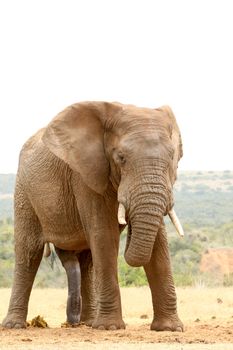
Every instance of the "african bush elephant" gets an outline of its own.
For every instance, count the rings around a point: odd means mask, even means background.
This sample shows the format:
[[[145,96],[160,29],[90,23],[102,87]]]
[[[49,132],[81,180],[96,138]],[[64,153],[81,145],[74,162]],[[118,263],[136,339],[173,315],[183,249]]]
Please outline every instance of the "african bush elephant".
[[[122,317],[120,295],[117,274],[117,261],[120,231],[128,224],[128,231],[125,252],[126,262],[132,266],[144,266],[151,291],[154,313],[151,330],[160,330],[183,331],[183,326],[177,315],[176,295],[171,270],[166,233],[163,218],[168,212],[174,220],[172,188],[176,178],[177,164],[182,155],[182,143],[179,129],[171,109],[165,106],[158,109],[141,108],[131,105],[103,102],[81,102],[70,106],[55,117],[46,128],[41,130],[26,142],[21,151],[15,192],[15,252],[16,256],[14,280],[8,313],[3,322],[3,326],[13,328],[25,327],[29,298],[34,278],[41,260],[45,243],[51,242],[66,256],[63,260],[63,264],[74,278],[79,278],[79,263],[82,273],[82,297],[83,309],[81,317],[94,328],[103,329],[117,329],[125,327]],[[95,302],[89,292],[91,281],[88,277],[89,266],[86,257],[82,258],[82,254],[89,254],[89,260],[93,265],[96,283]],[[72,299],[78,304],[73,308],[79,311],[79,294],[76,290],[78,283],[73,289],[77,296]],[[78,253],[80,253],[80,262],[76,258]]]

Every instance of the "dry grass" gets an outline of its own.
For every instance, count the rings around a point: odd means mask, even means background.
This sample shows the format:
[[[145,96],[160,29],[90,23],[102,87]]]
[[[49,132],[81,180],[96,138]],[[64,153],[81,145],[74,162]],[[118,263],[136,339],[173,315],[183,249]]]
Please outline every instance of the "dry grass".
[[[29,308],[28,321],[38,315],[43,316],[51,328],[47,329],[5,330],[0,328],[0,349],[63,349],[67,348],[72,349],[97,349],[122,349],[153,349],[148,344],[155,343],[177,343],[172,349],[182,349],[178,344],[185,344],[184,349],[211,349],[208,347],[193,347],[187,344],[202,344],[227,343],[225,347],[220,346],[211,348],[212,349],[233,349],[233,288],[220,288],[216,289],[198,288],[177,288],[179,314],[186,327],[186,333],[152,332],[148,329],[152,318],[152,309],[150,291],[146,286],[141,288],[125,288],[121,290],[123,314],[124,319],[127,325],[127,329],[113,332],[109,331],[96,331],[84,326],[74,329],[59,328],[65,320],[66,297],[67,291],[60,289],[34,289],[31,296]],[[0,320],[6,315],[10,294],[10,289],[1,289]],[[149,318],[140,318],[146,314]],[[170,346],[158,349],[170,349]],[[110,348],[105,344],[111,344]]]
[[[179,314],[183,321],[188,323],[194,321],[198,318],[203,321],[208,321],[214,316],[220,320],[233,319],[233,288],[186,288],[177,288],[178,306]],[[66,289],[33,289],[30,300],[28,318],[29,320],[39,314],[43,316],[51,327],[59,327],[61,323],[65,320],[65,314],[67,291]],[[150,291],[148,287],[143,287],[139,288],[121,288],[123,316],[127,323],[132,324],[137,324],[148,323],[148,319],[141,319],[140,316],[147,314],[150,320],[152,317],[152,308]],[[10,296],[10,289],[1,289],[0,318],[1,320],[6,313]],[[218,298],[222,300],[222,304],[217,301]]]
[[[177,288],[178,308],[180,318],[186,323],[194,322],[197,318],[203,321],[207,321],[211,320],[213,316],[220,320],[226,320],[233,319],[233,288],[204,288],[200,287],[194,288],[186,287],[188,288]],[[33,289],[30,299],[28,318],[29,320],[38,315],[42,315],[51,327],[59,327],[62,322],[65,321],[65,314],[67,293],[67,289]],[[139,288],[121,288],[123,316],[126,322],[130,324],[137,324],[148,323],[148,319],[141,319],[140,315],[148,315],[150,321],[152,317],[152,308],[150,291],[148,287],[143,287]],[[3,318],[7,311],[10,295],[10,289],[1,289],[0,320]],[[220,303],[216,300],[221,299],[223,303]]]

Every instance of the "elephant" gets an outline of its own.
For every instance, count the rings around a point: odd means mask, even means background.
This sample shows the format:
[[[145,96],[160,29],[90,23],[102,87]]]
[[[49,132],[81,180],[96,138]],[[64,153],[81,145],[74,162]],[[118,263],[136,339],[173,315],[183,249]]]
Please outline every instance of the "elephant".
[[[71,322],[82,320],[95,329],[115,329],[126,328],[122,317],[121,300],[117,272],[117,262],[120,232],[127,226],[127,238],[124,256],[127,263],[132,266],[143,266],[146,274],[151,292],[154,316],[150,328],[157,331],[183,331],[183,324],[178,316],[176,294],[172,274],[164,216],[168,214],[182,235],[182,229],[173,209],[174,202],[172,189],[177,176],[178,162],[183,154],[181,136],[174,114],[168,105],[156,109],[123,104],[118,102],[86,101],[73,104],[62,111],[44,128],[40,130],[25,143],[20,153],[15,192],[15,266],[14,279],[8,312],[2,324],[5,328],[25,328],[30,294],[34,279],[43,254],[44,245],[49,242],[55,246],[68,275],[69,294],[67,308]]]

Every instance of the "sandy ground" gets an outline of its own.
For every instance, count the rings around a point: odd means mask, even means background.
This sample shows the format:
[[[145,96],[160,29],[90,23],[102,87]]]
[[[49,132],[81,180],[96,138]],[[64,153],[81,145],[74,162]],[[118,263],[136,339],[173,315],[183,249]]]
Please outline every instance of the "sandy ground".
[[[185,333],[157,332],[148,330],[152,319],[152,310],[150,292],[146,286],[142,288],[123,288],[121,291],[123,312],[123,316],[127,326],[126,330],[110,331],[94,330],[83,325],[76,328],[61,328],[61,323],[65,321],[66,290],[46,289],[34,289],[30,300],[28,320],[40,314],[48,323],[50,328],[45,329],[33,328],[28,328],[24,330],[8,330],[0,327],[0,350],[7,349],[34,349],[38,350],[65,349],[127,349],[131,350],[144,349],[167,349],[177,350],[194,349],[233,350],[233,288],[210,289],[200,288],[177,289],[179,314],[185,325]],[[0,321],[6,315],[10,293],[10,289],[0,289]]]

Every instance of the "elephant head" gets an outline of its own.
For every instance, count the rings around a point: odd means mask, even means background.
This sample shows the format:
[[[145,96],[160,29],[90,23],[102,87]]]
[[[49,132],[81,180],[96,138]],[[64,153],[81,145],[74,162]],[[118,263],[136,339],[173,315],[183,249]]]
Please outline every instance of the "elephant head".
[[[130,105],[125,105],[118,103],[96,102],[84,102],[70,106],[55,117],[45,130],[43,137],[43,142],[54,154],[69,164],[70,168],[79,173],[86,185],[99,194],[104,196],[110,181],[117,192],[119,205],[118,218],[120,224],[128,224],[128,236],[125,253],[125,259],[131,266],[142,266],[149,262],[158,229],[162,223],[163,216],[169,213],[174,223],[179,226],[179,223],[172,210],[173,204],[172,188],[176,178],[177,164],[182,155],[182,144],[179,129],[172,111],[169,107],[165,106],[158,109],[140,108]]]

